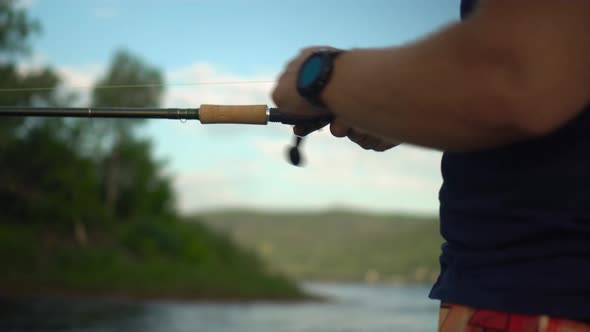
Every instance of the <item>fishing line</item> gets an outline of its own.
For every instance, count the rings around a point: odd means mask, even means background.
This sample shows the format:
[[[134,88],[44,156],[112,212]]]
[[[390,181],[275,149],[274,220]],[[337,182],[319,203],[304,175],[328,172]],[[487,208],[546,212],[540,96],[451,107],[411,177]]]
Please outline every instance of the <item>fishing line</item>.
[[[320,128],[331,122],[332,118],[331,114],[324,114],[314,118],[305,117],[282,112],[277,108],[269,108],[265,105],[218,105],[204,104],[197,108],[152,108],[144,107],[136,108],[114,107],[87,108],[65,107],[38,107],[16,106],[0,106],[0,116],[24,116],[106,118],[159,118],[176,119],[185,124],[189,118],[205,123],[266,124],[270,122],[276,122],[288,125],[304,125],[308,127]],[[99,85],[92,88],[101,89],[133,88],[150,87],[181,86],[214,85],[249,84],[277,83],[275,80],[253,80],[251,81],[228,81],[158,84]],[[300,148],[304,137],[296,135],[294,144],[288,148],[287,155],[291,164],[295,166],[301,166],[304,161]],[[55,90],[60,87],[39,87],[35,88],[0,88],[0,92],[45,91]],[[77,89],[91,88],[78,86]]]
[[[73,89],[118,89],[135,88],[158,87],[185,86],[214,85],[227,85],[250,84],[261,84],[276,83],[276,80],[255,80],[251,81],[232,81],[210,82],[179,83],[159,84],[140,84],[132,85],[134,84],[122,85],[110,85],[88,86],[65,86],[66,88]],[[45,91],[51,91],[62,87],[36,87],[34,88],[0,88],[0,93],[5,92],[22,92]]]

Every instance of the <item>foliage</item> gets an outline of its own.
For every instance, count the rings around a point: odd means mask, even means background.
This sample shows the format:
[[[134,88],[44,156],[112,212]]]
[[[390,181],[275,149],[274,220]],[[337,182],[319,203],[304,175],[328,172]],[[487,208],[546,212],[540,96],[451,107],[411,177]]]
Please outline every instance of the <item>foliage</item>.
[[[2,214],[4,221],[31,222],[37,221],[58,224],[66,222],[71,223],[77,220],[89,220],[99,218],[100,202],[97,193],[99,188],[94,165],[92,160],[77,155],[70,145],[66,144],[55,135],[55,126],[60,126],[61,121],[45,121],[27,130],[26,138],[14,140],[12,144],[7,145],[1,150],[0,179],[0,197],[2,204]]]
[[[100,160],[100,175],[103,186],[103,198],[106,211],[110,216],[119,220],[137,217],[168,215],[173,213],[173,198],[170,180],[161,175],[161,163],[153,159],[149,140],[138,138],[134,133],[134,127],[142,121],[134,120],[101,120],[94,123],[92,130],[99,132],[103,140],[110,141]],[[163,78],[159,70],[145,63],[131,52],[122,50],[115,53],[105,76],[99,80],[93,90],[92,101],[94,107],[159,107],[163,91]],[[128,86],[130,88],[110,88]]]
[[[85,121],[54,119],[33,119],[13,118],[3,120],[0,124],[0,196],[1,202],[0,221],[27,223],[40,222],[62,227],[70,227],[77,224],[84,225],[117,219],[121,220],[146,216],[154,217],[174,215],[174,204],[170,180],[162,175],[161,164],[153,158],[149,141],[135,137],[131,127],[126,121],[94,123],[90,125]],[[109,71],[98,85],[129,84],[149,85],[153,83],[159,86],[126,90],[114,89],[107,90],[95,89],[93,97],[95,105],[128,106],[158,106],[162,92],[162,76],[157,69],[144,64],[140,59],[129,52],[121,52],[115,54]],[[49,67],[34,71],[21,69],[16,63],[5,63],[0,65],[0,88],[17,90],[0,93],[0,104],[30,106],[47,105],[64,106],[64,101],[52,89],[32,90],[25,89],[43,87],[57,87],[60,82],[58,75]],[[28,47],[27,38],[39,29],[39,24],[27,16],[26,12],[15,8],[13,1],[3,1],[0,5],[0,54],[22,54]],[[112,142],[107,149],[95,148],[103,142],[96,137],[105,137],[109,131]],[[88,153],[89,149],[98,153]]]
[[[21,53],[25,52],[29,49],[26,41],[30,36],[40,30],[40,26],[38,22],[28,17],[27,13],[23,10],[19,10],[15,8],[15,0],[2,0],[0,3],[0,54]]]
[[[67,129],[60,131],[64,121],[60,120],[9,118],[0,122],[0,221],[29,222],[40,219],[57,221],[62,220],[70,221],[81,217],[84,212],[79,208],[83,204],[93,208],[91,194],[94,180],[91,161],[75,154],[67,139],[70,133]],[[24,11],[15,9],[13,1],[3,1],[0,5],[0,54],[22,54],[28,47],[28,37],[39,29],[38,23],[30,19]],[[44,68],[34,71],[19,70],[17,64],[8,62],[0,65],[0,88],[9,89],[22,89],[42,87],[56,87],[60,81],[58,75],[50,68]],[[56,105],[60,100],[50,89],[0,92],[0,105]],[[76,175],[88,175],[84,178],[75,178]],[[80,204],[69,205],[78,200]]]
[[[98,107],[158,107],[160,103],[163,92],[163,80],[162,75],[159,70],[145,63],[140,59],[128,51],[124,50],[116,52],[111,62],[110,67],[105,76],[99,80],[93,91],[93,106]]]
[[[9,266],[0,276],[0,291],[6,295],[37,294],[41,293],[125,296],[140,298],[167,298],[256,299],[300,299],[305,297],[293,283],[282,277],[266,271],[260,261],[251,253],[238,248],[224,237],[213,233],[201,225],[171,220],[166,223],[146,223],[139,221],[123,224],[113,224],[107,229],[100,230],[103,238],[92,247],[80,248],[59,232],[48,232],[46,228],[9,225],[0,225],[0,261]]]
[[[3,118],[0,122],[0,263],[4,267],[0,276],[0,293],[17,295],[45,293],[126,295],[140,297],[169,296],[180,297],[275,298],[301,297],[298,287],[285,278],[269,273],[254,255],[236,247],[226,238],[210,232],[203,225],[185,223],[176,213],[171,179],[164,175],[163,163],[153,157],[151,142],[134,134],[137,122],[116,120],[98,121],[92,120]],[[16,9],[12,0],[0,0],[0,60],[0,88],[13,91],[0,91],[0,105],[36,106],[43,105],[63,106],[68,103],[51,89],[60,85],[59,75],[49,67],[34,71],[19,67],[15,61],[28,49],[27,37],[40,29],[38,23],[30,19],[24,11]],[[128,51],[119,51],[114,56],[109,69],[93,90],[93,106],[157,107],[161,102],[163,81],[161,73]],[[120,89],[104,89],[104,85],[137,85],[142,87]],[[45,86],[50,89],[31,89]]]
[[[151,143],[147,140],[131,139],[118,142],[112,153],[117,156],[118,160],[117,170],[120,174],[121,180],[118,184],[119,195],[114,207],[116,217],[120,219],[152,219],[165,218],[175,214],[174,198],[170,179],[162,174],[161,164],[153,159],[151,151]],[[104,161],[103,167],[109,167],[108,161]]]

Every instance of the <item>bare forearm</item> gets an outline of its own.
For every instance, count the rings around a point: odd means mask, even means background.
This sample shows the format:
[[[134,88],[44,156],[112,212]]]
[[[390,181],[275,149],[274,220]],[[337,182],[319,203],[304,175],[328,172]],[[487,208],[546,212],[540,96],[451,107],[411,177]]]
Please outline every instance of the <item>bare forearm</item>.
[[[548,134],[564,125],[582,111],[590,102],[590,36],[587,32],[587,14],[590,10],[590,2],[586,0],[572,0],[565,2],[550,0],[481,0],[475,13],[463,22],[454,24],[424,39],[402,47],[383,49],[360,49],[347,52],[336,58],[333,75],[322,94],[323,100],[336,117],[331,127],[335,136],[349,136],[352,129],[362,136],[370,136],[388,142],[404,142],[446,150],[466,151],[494,147]],[[300,115],[316,115],[318,110],[311,107],[294,89],[300,67],[315,49],[306,49],[287,65],[272,96],[278,107]]]
[[[470,44],[470,34],[459,23],[411,45],[398,48],[353,50],[338,58],[334,75],[323,96],[332,111],[346,121],[374,134],[401,141],[446,150],[470,150],[491,147],[527,138],[531,134],[519,119],[515,110],[514,85],[510,78],[509,61],[503,62],[503,54],[485,54],[491,50]]]

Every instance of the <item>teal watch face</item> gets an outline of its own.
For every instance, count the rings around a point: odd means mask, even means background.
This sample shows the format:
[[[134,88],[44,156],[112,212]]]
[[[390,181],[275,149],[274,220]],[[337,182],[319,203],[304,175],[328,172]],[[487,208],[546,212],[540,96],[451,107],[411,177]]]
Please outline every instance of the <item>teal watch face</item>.
[[[298,80],[298,86],[303,87],[307,87],[313,83],[317,78],[321,71],[322,65],[322,59],[318,56],[313,56],[309,60],[305,62],[301,70]]]

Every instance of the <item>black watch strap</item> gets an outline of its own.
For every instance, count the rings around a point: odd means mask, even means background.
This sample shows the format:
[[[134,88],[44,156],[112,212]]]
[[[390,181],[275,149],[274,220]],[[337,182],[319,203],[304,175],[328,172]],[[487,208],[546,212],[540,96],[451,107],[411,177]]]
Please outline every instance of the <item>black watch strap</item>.
[[[326,109],[326,105],[322,99],[321,95],[331,78],[334,68],[334,60],[344,51],[338,50],[328,50],[324,51],[319,51],[312,54],[308,59],[315,56],[321,56],[322,64],[320,72],[314,82],[309,87],[297,87],[300,95],[306,99],[309,103],[322,109]]]

